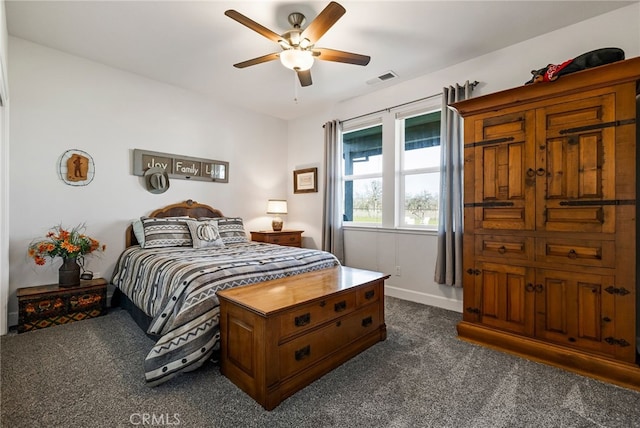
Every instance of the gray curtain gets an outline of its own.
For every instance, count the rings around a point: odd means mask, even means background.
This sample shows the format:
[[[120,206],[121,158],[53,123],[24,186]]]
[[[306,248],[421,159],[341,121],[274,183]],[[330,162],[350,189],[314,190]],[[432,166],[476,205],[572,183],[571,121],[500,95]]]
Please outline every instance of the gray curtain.
[[[323,222],[322,249],[332,253],[339,259],[341,263],[344,263],[344,248],[342,206],[341,158],[340,141],[340,122],[336,121],[329,121],[324,125],[325,163],[324,203]]]
[[[464,100],[470,97],[473,86],[467,81],[463,86],[457,85],[443,88],[443,96],[441,126],[441,167],[440,202],[437,253],[437,259],[434,278],[436,283],[457,287],[462,287],[463,197],[462,191],[463,165],[463,145],[462,118],[448,105],[455,102]]]

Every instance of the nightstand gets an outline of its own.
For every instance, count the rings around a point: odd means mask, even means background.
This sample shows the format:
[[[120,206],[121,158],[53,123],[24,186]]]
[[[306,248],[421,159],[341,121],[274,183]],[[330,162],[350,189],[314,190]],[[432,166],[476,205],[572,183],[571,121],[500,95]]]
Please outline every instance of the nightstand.
[[[17,290],[17,294],[19,306],[19,316],[18,333],[64,324],[89,318],[97,317],[106,313],[106,302],[107,282],[103,277],[90,280],[81,280],[80,286],[74,287],[61,287],[57,284],[21,288]]]
[[[252,241],[268,243],[296,247],[302,247],[302,236],[303,231],[297,230],[284,230],[280,231],[255,231],[250,232]]]

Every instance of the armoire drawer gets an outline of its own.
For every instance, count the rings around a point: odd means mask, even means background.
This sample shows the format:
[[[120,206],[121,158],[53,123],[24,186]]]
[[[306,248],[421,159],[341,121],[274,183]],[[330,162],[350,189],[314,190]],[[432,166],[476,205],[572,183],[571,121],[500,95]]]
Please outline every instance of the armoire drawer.
[[[536,260],[548,263],[557,263],[584,266],[602,267],[609,268],[615,267],[615,241],[586,240],[554,238],[538,238],[536,241],[537,245],[536,254]]]
[[[475,252],[477,256],[515,259],[524,260],[532,260],[534,252],[534,243],[533,238],[517,236],[499,235],[475,235]]]
[[[370,305],[334,322],[330,323],[315,331],[292,340],[279,347],[280,379],[284,379],[289,376],[324,358],[333,351],[378,328],[380,324],[379,315],[379,307],[375,305]]]
[[[351,291],[334,296],[302,306],[296,308],[280,316],[280,341],[290,336],[303,332],[321,324],[344,315],[354,310],[356,306],[356,295],[355,291]]]

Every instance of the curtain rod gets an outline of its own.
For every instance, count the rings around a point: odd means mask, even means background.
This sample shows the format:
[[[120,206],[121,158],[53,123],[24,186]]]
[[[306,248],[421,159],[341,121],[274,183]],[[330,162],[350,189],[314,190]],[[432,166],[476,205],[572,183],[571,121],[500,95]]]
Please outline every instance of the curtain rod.
[[[394,109],[401,107],[421,101],[427,100],[436,97],[440,96],[444,93],[440,92],[440,93],[435,94],[425,97],[393,106],[364,114],[346,119],[344,120],[340,120],[339,123],[344,123],[344,122],[360,118],[374,114],[379,113],[385,112],[389,112]],[[473,81],[470,85],[472,89],[480,83],[477,81]]]

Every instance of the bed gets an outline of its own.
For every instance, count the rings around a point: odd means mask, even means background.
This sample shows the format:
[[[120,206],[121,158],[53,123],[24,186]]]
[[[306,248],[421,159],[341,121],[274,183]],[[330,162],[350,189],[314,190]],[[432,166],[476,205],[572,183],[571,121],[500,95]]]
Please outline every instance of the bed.
[[[156,341],[144,362],[145,379],[149,385],[158,385],[181,373],[195,370],[217,353],[220,348],[220,305],[216,292],[223,290],[299,275],[303,275],[339,266],[339,261],[330,253],[317,250],[282,246],[248,241],[241,219],[225,217],[220,210],[189,200],[159,209],[127,228],[126,247],[117,262],[111,281],[117,288],[114,301],[130,312],[138,324]]]

